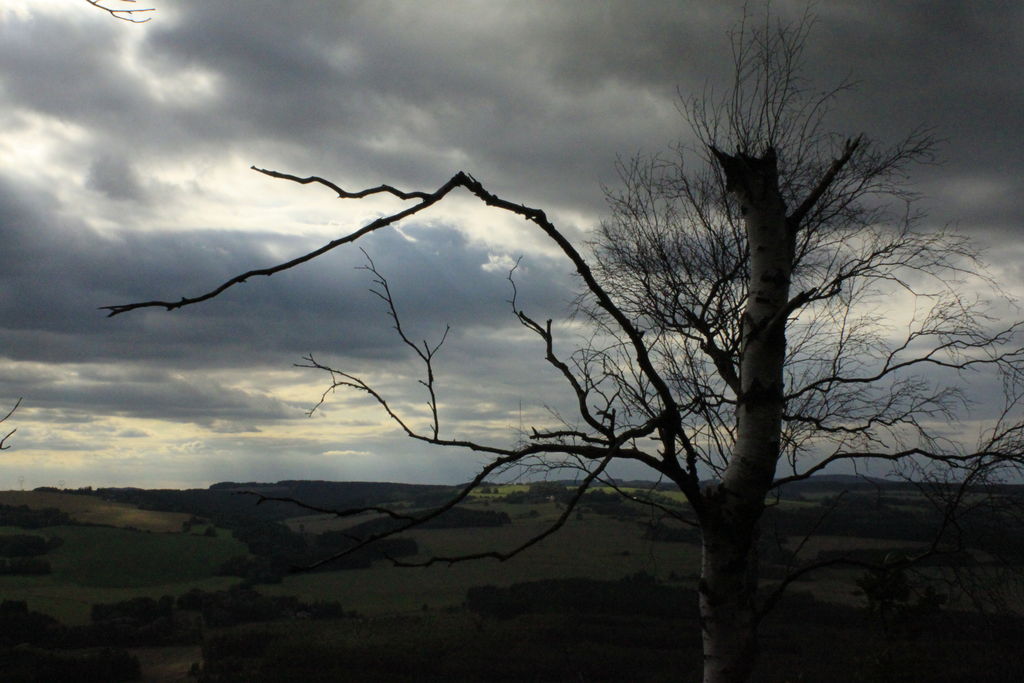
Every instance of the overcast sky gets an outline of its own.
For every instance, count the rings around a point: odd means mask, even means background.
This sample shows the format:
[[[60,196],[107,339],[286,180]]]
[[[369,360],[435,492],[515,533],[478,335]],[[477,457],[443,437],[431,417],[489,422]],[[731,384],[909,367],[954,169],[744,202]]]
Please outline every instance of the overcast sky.
[[[730,64],[728,31],[741,17],[742,3],[725,0],[400,2],[153,0],[152,21],[136,25],[114,19],[80,0],[2,0],[0,24],[0,406],[24,401],[6,426],[18,429],[0,460],[0,489],[52,485],[204,486],[219,480],[378,479],[447,483],[469,479],[478,461],[464,453],[428,450],[401,436],[364,397],[337,393],[315,417],[307,417],[327,378],[294,365],[306,354],[370,378],[418,423],[425,403],[419,368],[393,333],[358,249],[341,249],[300,270],[249,282],[216,301],[170,313],[152,309],[107,319],[98,306],[198,294],[234,274],[296,256],[399,206],[398,202],[338,200],[323,187],[301,186],[253,173],[249,165],[326,177],[351,190],[388,182],[404,189],[434,190],[460,169],[470,172],[503,198],[545,209],[565,233],[582,241],[604,214],[603,186],[616,186],[615,157],[662,150],[689,137],[677,108],[679,96],[727,82]],[[839,100],[830,124],[840,133],[893,141],[924,124],[944,140],[940,165],[915,169],[912,180],[930,225],[954,225],[994,248],[988,258],[1009,291],[1022,289],[1024,210],[1024,4],[1004,0],[850,1],[820,3],[807,54],[807,77],[823,88],[852,77],[859,86]],[[509,312],[508,265],[521,256],[519,303],[538,318],[564,319],[574,287],[568,267],[529,227],[460,196],[362,244],[391,284],[411,338],[437,340],[449,323],[451,334],[438,362],[444,433],[512,444],[519,424],[545,424],[545,406],[559,406],[565,391],[542,366],[542,348],[522,333]],[[775,2],[779,16],[797,16],[804,3]],[[574,333],[563,326],[562,342],[570,348]]]

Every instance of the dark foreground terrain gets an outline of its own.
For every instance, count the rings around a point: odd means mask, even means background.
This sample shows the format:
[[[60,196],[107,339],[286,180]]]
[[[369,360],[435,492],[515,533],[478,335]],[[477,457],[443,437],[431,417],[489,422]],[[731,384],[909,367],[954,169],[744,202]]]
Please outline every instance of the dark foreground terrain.
[[[625,500],[610,490],[589,493],[569,524],[550,540],[505,563],[488,560],[420,569],[397,569],[381,556],[404,560],[511,547],[540,530],[564,510],[567,486],[557,483],[487,486],[470,502],[422,527],[309,573],[291,571],[344,550],[355,538],[382,531],[389,521],[369,515],[346,520],[274,501],[256,505],[251,491],[337,508],[385,504],[413,511],[437,505],[451,492],[450,488],[373,483],[282,482],[275,484],[222,484],[193,492],[116,489],[0,493],[0,670],[4,681],[678,681],[699,679],[700,647],[694,588],[700,550],[695,534],[654,509]],[[826,479],[786,491],[769,515],[762,557],[768,588],[803,562],[853,559],[796,580],[764,623],[758,681],[1024,681],[1024,627],[1016,569],[1023,564],[1020,526],[1011,517],[958,519],[975,544],[908,571],[870,572],[867,565],[927,547],[937,520],[926,498],[909,486]],[[646,490],[631,488],[669,508],[679,503],[669,491]]]

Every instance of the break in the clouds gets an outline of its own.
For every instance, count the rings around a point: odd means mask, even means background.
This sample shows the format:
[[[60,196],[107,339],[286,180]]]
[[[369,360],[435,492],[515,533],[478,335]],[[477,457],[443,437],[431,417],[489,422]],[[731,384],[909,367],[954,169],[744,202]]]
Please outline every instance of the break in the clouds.
[[[277,181],[249,171],[250,165],[328,177],[350,190],[385,183],[432,191],[460,169],[472,173],[504,198],[543,208],[578,242],[601,220],[604,186],[615,187],[615,158],[691,142],[679,112],[680,98],[727,86],[731,63],[727,31],[742,17],[743,3],[706,0],[634,3],[157,1],[152,21],[137,26],[117,21],[77,0],[41,3],[6,0],[0,12],[0,398],[5,405],[22,396],[13,448],[0,458],[0,486],[56,484],[202,485],[214,480],[316,477],[453,481],[466,478],[477,464],[470,456],[422,450],[401,438],[363,397],[337,394],[311,419],[305,412],[318,401],[326,378],[292,365],[307,354],[370,377],[416,420],[425,412],[420,369],[393,331],[358,249],[339,250],[301,269],[251,281],[213,302],[170,313],[152,310],[106,319],[98,306],[198,294],[239,272],[289,259],[396,208],[395,201],[339,201],[323,188]],[[1022,80],[1024,8],[995,1],[821,3],[807,47],[806,75],[814,88],[856,83],[836,100],[830,119],[836,132],[893,141],[924,125],[942,139],[941,164],[912,170],[928,225],[954,224],[992,247],[993,270],[1009,291],[1019,291],[1024,193],[1024,84]],[[380,233],[361,244],[390,284],[411,339],[436,340],[450,324],[450,338],[439,359],[443,414],[451,431],[514,441],[520,421],[544,421],[566,396],[543,366],[542,351],[510,315],[508,269],[518,257],[519,302],[537,317],[562,320],[560,341],[568,350],[577,340],[568,314],[575,285],[567,264],[527,225],[457,196],[398,229]],[[774,2],[780,17],[800,16],[804,3]]]

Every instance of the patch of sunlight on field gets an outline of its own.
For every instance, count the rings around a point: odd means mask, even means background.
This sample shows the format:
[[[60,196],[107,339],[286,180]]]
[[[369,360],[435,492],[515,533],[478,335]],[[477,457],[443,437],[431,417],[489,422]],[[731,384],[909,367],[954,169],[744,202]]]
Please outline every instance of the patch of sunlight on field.
[[[83,523],[135,528],[147,531],[162,532],[171,532],[180,531],[183,523],[192,516],[186,513],[166,512],[142,510],[128,504],[106,501],[94,496],[62,493],[53,491],[0,491],[0,504],[15,506],[26,505],[33,509],[55,508],[65,512],[74,520]]]
[[[187,646],[173,646],[128,648],[128,651],[139,659],[141,671],[141,680],[146,681],[176,682],[191,681],[196,680],[188,675],[192,665],[202,661],[202,647],[198,645]]]

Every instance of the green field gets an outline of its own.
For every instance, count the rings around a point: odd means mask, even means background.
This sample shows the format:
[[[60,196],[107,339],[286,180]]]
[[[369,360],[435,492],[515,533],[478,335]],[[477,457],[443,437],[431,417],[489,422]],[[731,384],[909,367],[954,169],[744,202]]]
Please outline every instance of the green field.
[[[91,496],[66,494],[46,491],[0,491],[0,504],[61,509],[78,522],[105,526],[59,526],[31,529],[0,527],[0,534],[29,534],[62,539],[63,543],[45,556],[52,568],[52,574],[35,576],[0,576],[0,594],[6,600],[25,600],[31,609],[49,614],[68,624],[88,623],[91,606],[98,603],[111,603],[141,596],[179,595],[194,587],[210,590],[224,588],[236,582],[235,578],[214,576],[217,567],[232,556],[249,554],[247,548],[232,537],[229,530],[217,529],[212,537],[196,533],[182,533],[182,524],[190,514],[144,510]]]
[[[600,495],[570,514],[564,528],[505,563],[490,559],[400,569],[381,559],[367,568],[293,573],[280,582],[255,586],[265,596],[294,596],[304,603],[335,602],[359,618],[277,621],[242,627],[210,626],[203,637],[237,650],[237,657],[223,650],[212,659],[228,667],[264,666],[267,675],[290,671],[342,673],[358,664],[363,680],[491,680],[497,666],[511,681],[554,672],[587,680],[628,680],[619,674],[636,671],[641,680],[678,680],[680,671],[699,665],[699,630],[694,613],[666,619],[642,614],[523,614],[504,621],[466,610],[468,589],[481,586],[505,587],[548,579],[595,579],[613,582],[643,572],[669,588],[694,589],[700,563],[700,548],[690,535],[663,542],[643,538],[653,524],[665,524],[660,512],[630,502],[612,504]],[[60,508],[79,520],[103,520],[104,526],[64,525],[33,529],[0,527],[0,534],[33,534],[64,541],[45,555],[54,572],[39,576],[0,576],[0,594],[6,600],[25,600],[31,609],[53,615],[67,624],[89,624],[92,605],[184,593],[191,589],[224,590],[239,584],[240,578],[215,576],[218,566],[233,557],[249,555],[249,549],[227,529],[200,522],[183,531],[188,514],[148,511],[91,496],[41,492],[0,493],[3,504]],[[879,665],[870,653],[884,649],[856,585],[864,567],[846,567],[811,575],[792,585],[796,603],[783,602],[765,641],[772,650],[764,659],[772,671],[822,676],[804,680],[832,680],[838,670],[873,676]],[[764,540],[779,549],[763,558],[764,575],[779,578],[790,553],[800,547],[799,563],[837,553],[906,552],[922,545],[911,537],[892,536],[892,525],[923,519],[924,499],[897,491],[888,493],[883,513],[873,508],[874,495],[850,494],[854,507],[834,513],[851,522],[872,521],[874,533],[826,532],[806,542],[793,531],[833,510],[825,494],[782,499],[773,508],[792,531]],[[566,509],[553,495],[522,499],[528,485],[488,486],[489,492],[472,498],[464,507],[509,515],[512,525],[413,529],[400,535],[416,540],[419,560],[513,549],[548,528]],[[315,534],[349,528],[376,516],[288,515],[288,510],[273,519],[243,518],[240,528],[275,528],[278,519],[293,531],[282,539],[315,545]],[[179,680],[202,656],[196,645],[135,648],[149,680]],[[939,662],[951,645],[936,641],[928,648],[907,649],[904,670],[917,671],[932,661],[928,676],[952,664]],[[815,638],[803,643],[794,619],[817,619]],[[861,652],[850,650],[840,665],[833,653],[856,641]],[[951,595],[948,609],[969,609],[968,602]],[[986,640],[968,634],[979,653]],[[994,643],[993,656],[1005,654],[1006,644]],[[394,506],[414,510],[412,500],[400,500]],[[160,678],[160,669],[179,678]],[[991,559],[978,550],[978,561]]]
[[[431,608],[457,606],[463,602],[467,588],[490,584],[503,586],[536,579],[581,577],[611,580],[643,571],[663,579],[692,576],[699,570],[700,547],[678,543],[657,543],[642,539],[642,530],[638,522],[623,522],[603,516],[584,514],[582,519],[571,519],[562,530],[516,557],[504,562],[486,559],[449,565],[442,563],[423,568],[397,568],[380,561],[371,568],[298,574],[285,578],[282,584],[260,587],[266,594],[295,595],[304,600],[337,600],[346,608],[369,614],[383,614],[419,610],[425,605]],[[419,544],[421,557],[460,555],[496,549],[507,551],[543,530],[559,512],[554,503],[534,505],[509,505],[507,509],[519,513],[537,511],[537,516],[516,519],[511,526],[452,529],[424,529],[407,533]],[[488,509],[503,509],[493,503]]]
[[[28,533],[63,539],[63,544],[46,555],[54,573],[40,576],[0,576],[0,593],[5,599],[26,600],[31,609],[50,614],[67,623],[86,623],[91,604],[114,602],[140,596],[178,595],[194,587],[210,589],[222,588],[236,581],[230,577],[214,577],[213,570],[232,556],[247,554],[247,548],[223,530],[215,537],[177,533],[154,533],[107,527],[73,526],[58,526],[34,530],[0,527],[0,534]]]
[[[71,584],[61,584],[31,581],[32,577],[0,577],[0,594],[6,600],[23,600],[27,602],[29,609],[51,615],[63,623],[70,625],[85,624],[90,622],[90,611],[93,605],[119,602],[138,597],[159,597],[163,595],[180,595],[195,587],[205,590],[223,590],[238,582],[234,577],[210,577],[201,580],[133,588],[111,587],[87,587]]]
[[[215,537],[202,536],[205,526],[196,527],[191,534],[180,533],[188,514],[144,510],[92,496],[42,492],[0,492],[0,504],[60,508],[78,519],[112,526],[61,526],[28,532],[64,538],[64,544],[47,554],[54,572],[47,576],[0,577],[0,592],[14,599],[28,599],[33,608],[79,622],[94,602],[111,602],[139,595],[179,594],[192,587],[221,588],[238,579],[213,576],[217,567],[230,558],[249,552],[227,529],[217,529]],[[506,563],[490,559],[454,564],[439,563],[426,568],[396,568],[379,561],[369,568],[301,573],[286,576],[282,583],[260,586],[262,592],[274,595],[294,595],[304,600],[337,600],[347,609],[378,615],[461,605],[468,587],[491,584],[501,586],[538,579],[578,577],[611,580],[641,572],[681,585],[691,585],[699,570],[700,548],[694,543],[645,541],[643,525],[657,520],[649,513],[617,517],[585,510],[573,513],[563,529]],[[528,491],[528,484],[486,486],[488,492],[472,496],[469,508],[508,513],[514,524],[494,527],[416,529],[403,534],[417,541],[420,559],[463,555],[493,550],[508,551],[544,530],[562,513],[563,505],[552,502],[508,503],[502,497]],[[859,572],[849,569],[800,581],[800,587],[823,600],[853,605],[862,601],[852,582]],[[804,544],[801,556],[806,561],[820,553],[841,550],[908,548],[908,541],[824,535]],[[374,515],[340,518],[329,515],[301,515],[285,521],[291,530],[309,535],[351,527]],[[820,506],[817,495],[808,500],[782,500],[779,509],[806,509]],[[910,507],[921,503],[911,494],[902,494]],[[800,540],[795,536],[784,544],[792,550]],[[22,533],[26,531],[8,528],[2,533]],[[629,493],[644,494],[645,489],[631,489]]]
[[[26,599],[33,608],[74,624],[87,621],[90,605],[142,596],[177,595],[195,586],[210,590],[236,583],[236,578],[211,576],[216,568],[230,557],[249,554],[245,546],[231,537],[230,531],[218,528],[216,537],[180,533],[186,514],[148,511],[90,496],[40,492],[5,492],[0,495],[2,504],[60,508],[80,520],[101,520],[115,526],[167,530],[179,533],[149,533],[120,527],[62,526],[29,531],[0,527],[0,533],[33,533],[64,538],[64,544],[47,555],[54,572],[49,576],[0,577],[0,591],[11,599]],[[366,569],[294,574],[280,584],[261,586],[260,591],[270,595],[295,595],[303,600],[337,600],[350,610],[378,615],[461,605],[467,589],[477,585],[504,585],[541,578],[589,577],[608,580],[643,571],[668,581],[697,573],[700,549],[693,545],[644,541],[638,521],[621,521],[601,515],[585,513],[573,516],[558,533],[509,561],[484,560],[453,565],[439,564],[426,568],[395,568],[381,561]],[[477,497],[471,507],[508,513],[515,523],[506,526],[415,530],[406,534],[418,542],[421,559],[438,555],[458,555],[495,549],[508,552],[555,521],[562,508],[554,503],[510,504],[499,501],[500,496],[529,488],[525,485],[501,485],[499,493]],[[341,519],[326,514],[288,519],[289,528],[311,533],[347,528],[369,516]]]
[[[65,542],[47,555],[53,569],[50,579],[55,583],[67,583],[85,587],[118,587],[135,588],[193,581],[210,576],[211,570],[233,556],[247,553],[246,547],[223,530],[215,537],[179,533],[162,534],[115,528],[80,526],[58,526],[38,530],[40,535],[60,537]],[[19,530],[8,527],[0,529],[1,533],[14,533]]]

